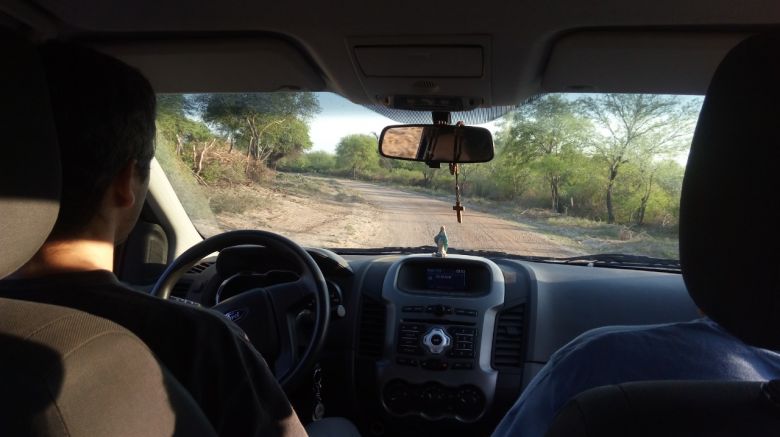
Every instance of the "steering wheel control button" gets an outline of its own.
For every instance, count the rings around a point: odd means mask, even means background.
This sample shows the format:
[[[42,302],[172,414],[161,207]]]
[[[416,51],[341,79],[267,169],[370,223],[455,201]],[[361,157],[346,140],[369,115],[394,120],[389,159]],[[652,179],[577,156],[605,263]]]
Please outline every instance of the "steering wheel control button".
[[[440,354],[451,345],[452,341],[451,337],[446,332],[443,328],[435,327],[428,332],[423,338],[423,345],[426,346],[430,353],[435,354]]]

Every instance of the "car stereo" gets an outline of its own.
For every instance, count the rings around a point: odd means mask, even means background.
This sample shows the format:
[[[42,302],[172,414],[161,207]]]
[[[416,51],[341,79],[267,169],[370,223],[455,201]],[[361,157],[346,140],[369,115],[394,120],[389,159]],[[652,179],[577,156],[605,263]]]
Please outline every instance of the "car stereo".
[[[445,258],[417,255],[401,257],[387,270],[382,290],[382,297],[388,304],[386,339],[382,358],[377,361],[377,374],[382,404],[387,412],[400,416],[414,415],[430,420],[447,418],[465,422],[478,421],[488,410],[495,393],[498,372],[491,366],[492,343],[497,311],[504,303],[505,284],[503,275],[496,264],[484,258],[450,254]]]

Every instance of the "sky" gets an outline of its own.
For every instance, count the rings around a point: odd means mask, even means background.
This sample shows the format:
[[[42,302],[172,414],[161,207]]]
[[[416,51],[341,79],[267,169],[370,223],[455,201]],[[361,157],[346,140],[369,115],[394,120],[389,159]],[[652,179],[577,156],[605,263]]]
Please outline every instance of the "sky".
[[[342,137],[351,134],[374,134],[379,135],[384,127],[398,123],[375,112],[353,103],[346,99],[333,93],[317,93],[322,111],[310,121],[310,135],[313,145],[312,151],[325,151],[334,153],[336,146]],[[496,122],[479,125],[485,127],[495,134],[497,129]]]

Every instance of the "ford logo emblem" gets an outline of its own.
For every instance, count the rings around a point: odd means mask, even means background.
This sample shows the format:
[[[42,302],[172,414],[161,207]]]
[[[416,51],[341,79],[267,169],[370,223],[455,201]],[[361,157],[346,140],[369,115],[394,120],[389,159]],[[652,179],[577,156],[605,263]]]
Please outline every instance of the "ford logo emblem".
[[[226,313],[225,312],[225,317],[232,321],[232,322],[236,322],[241,319],[246,315],[247,311],[242,309],[237,309],[239,310],[233,310]]]

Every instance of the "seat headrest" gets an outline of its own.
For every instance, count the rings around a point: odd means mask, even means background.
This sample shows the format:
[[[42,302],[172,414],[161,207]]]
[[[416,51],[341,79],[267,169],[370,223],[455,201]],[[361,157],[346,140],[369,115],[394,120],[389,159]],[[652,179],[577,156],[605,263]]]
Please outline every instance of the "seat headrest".
[[[683,183],[680,216],[680,256],[684,279],[691,297],[706,314],[733,334],[749,344],[780,351],[780,34],[752,36],[731,50],[716,70],[704,101],[694,136]]]
[[[0,249],[0,279],[14,272],[35,254],[50,233],[58,215],[61,177],[56,130],[49,103],[48,89],[42,64],[34,47],[15,39],[0,36],[0,52],[4,60],[0,73],[0,118],[3,128],[0,149]]]

